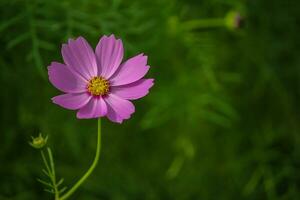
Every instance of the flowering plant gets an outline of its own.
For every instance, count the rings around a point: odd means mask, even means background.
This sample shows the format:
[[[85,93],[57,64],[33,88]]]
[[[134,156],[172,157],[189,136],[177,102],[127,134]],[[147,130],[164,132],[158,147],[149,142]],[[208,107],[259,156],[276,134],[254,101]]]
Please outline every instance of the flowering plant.
[[[50,148],[47,148],[48,160],[43,150],[40,151],[46,168],[42,171],[48,176],[50,182],[38,180],[47,187],[46,191],[53,193],[56,200],[64,200],[69,198],[89,176],[95,168],[99,160],[101,147],[101,118],[106,116],[110,121],[118,123],[122,123],[124,119],[129,119],[134,112],[135,108],[131,101],[143,97],[148,94],[149,90],[153,85],[153,79],[143,79],[150,67],[147,64],[147,56],[140,54],[133,57],[122,63],[124,51],[121,39],[116,39],[114,35],[102,37],[96,47],[95,52],[83,37],[79,37],[76,39],[70,39],[67,44],[63,44],[61,53],[62,52],[64,63],[52,62],[48,69],[49,80],[55,87],[65,94],[56,96],[52,98],[53,103],[70,110],[77,110],[77,119],[85,119],[98,118],[98,133],[96,155],[91,166],[87,171],[68,191],[66,187],[59,189],[63,183],[63,179],[57,181],[55,171],[52,153]],[[40,148],[46,145],[47,139],[41,136],[34,138],[30,144],[35,147]]]

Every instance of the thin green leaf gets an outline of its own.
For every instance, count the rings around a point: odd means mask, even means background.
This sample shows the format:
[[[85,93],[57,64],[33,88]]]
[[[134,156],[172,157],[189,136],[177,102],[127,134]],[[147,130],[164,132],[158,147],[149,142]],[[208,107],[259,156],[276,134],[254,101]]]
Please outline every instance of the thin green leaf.
[[[52,174],[48,163],[44,154],[43,150],[41,150],[41,153],[43,161],[49,175],[49,177],[52,177]]]
[[[1,22],[0,29],[0,33],[6,29],[10,26],[14,24],[19,21],[19,20],[24,18],[24,13],[22,13],[8,20],[4,21]]]
[[[53,157],[52,153],[50,148],[48,147],[47,149],[49,157],[51,169],[52,171],[53,177],[55,177],[55,171]]]
[[[21,43],[30,38],[28,37],[30,36],[29,33],[25,33],[9,41],[9,43],[7,45],[7,49],[11,49]]]
[[[56,185],[58,188],[64,181],[63,177],[61,180],[60,178],[60,180]]]
[[[64,193],[62,192],[66,191],[67,187],[63,187],[60,191],[59,189],[59,194]]]
[[[51,188],[54,188],[52,184],[47,182],[40,179],[37,179],[38,182],[42,183],[42,184]]]
[[[51,178],[51,175],[44,169],[42,169],[42,171],[47,177]]]
[[[44,189],[44,191],[54,194],[55,194],[55,191],[51,189],[52,190],[46,189]]]
[[[43,68],[44,64],[43,66],[43,62],[40,54],[39,49],[37,45],[33,45],[32,56],[33,56],[33,60],[35,64],[35,66],[40,74],[42,78],[45,78],[45,74]]]

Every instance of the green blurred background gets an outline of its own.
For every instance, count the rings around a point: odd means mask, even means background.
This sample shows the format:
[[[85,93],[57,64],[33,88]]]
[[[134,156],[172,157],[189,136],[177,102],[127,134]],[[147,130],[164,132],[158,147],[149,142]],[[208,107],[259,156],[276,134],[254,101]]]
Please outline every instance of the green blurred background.
[[[70,186],[88,168],[94,157],[97,120],[77,120],[74,112],[63,109],[51,103],[50,98],[60,93],[47,80],[47,65],[53,60],[62,61],[60,52],[61,44],[71,37],[83,36],[95,47],[101,35],[114,33],[123,40],[127,58],[143,51],[149,56],[149,63],[152,67],[148,76],[155,78],[155,84],[148,96],[135,102],[136,111],[132,118],[119,125],[103,119],[103,148],[100,162],[95,172],[71,199],[86,200],[195,200],[271,199],[295,200],[300,198],[300,105],[300,73],[299,44],[300,22],[299,1],[267,0],[117,0],[110,1],[97,0],[25,0],[0,0],[0,86],[1,90],[0,111],[1,115],[0,152],[0,200],[29,200],[52,199],[51,195],[44,192],[42,186],[35,179],[42,176],[42,162],[39,152],[28,145],[31,135],[37,136],[39,132],[49,136],[49,146],[53,149],[58,177],[65,177],[65,183]],[[238,11],[244,20],[238,28],[235,20],[236,15]]]

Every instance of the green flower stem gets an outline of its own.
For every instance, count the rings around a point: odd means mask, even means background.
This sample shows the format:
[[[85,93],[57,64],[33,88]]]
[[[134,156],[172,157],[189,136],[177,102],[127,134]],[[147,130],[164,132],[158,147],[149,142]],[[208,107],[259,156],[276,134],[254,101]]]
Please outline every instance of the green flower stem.
[[[98,118],[98,135],[96,153],[94,160],[92,164],[86,173],[79,179],[75,185],[62,196],[59,200],[65,200],[69,198],[83,183],[91,174],[95,168],[98,162],[100,156],[101,148],[101,120],[102,119]]]
[[[46,171],[45,171],[47,175],[50,179],[52,183],[50,184],[47,183],[40,180],[39,181],[45,185],[52,187],[53,191],[53,192],[55,195],[55,200],[59,200],[59,196],[58,185],[56,183],[56,178],[54,165],[53,156],[50,148],[47,148],[48,156],[49,156],[50,166],[48,163],[45,155],[42,149],[41,152],[41,153],[44,164],[46,168]]]
[[[222,27],[226,25],[225,23],[225,19],[223,18],[212,18],[208,19],[200,19],[190,20],[183,23],[182,28],[185,30],[191,30],[207,28],[211,28]]]
[[[56,181],[56,177],[54,165],[53,156],[50,148],[47,148],[47,149],[49,156],[50,163],[50,167],[52,171],[52,176],[53,176],[52,180],[54,188],[55,196],[55,200],[59,200],[59,193]]]

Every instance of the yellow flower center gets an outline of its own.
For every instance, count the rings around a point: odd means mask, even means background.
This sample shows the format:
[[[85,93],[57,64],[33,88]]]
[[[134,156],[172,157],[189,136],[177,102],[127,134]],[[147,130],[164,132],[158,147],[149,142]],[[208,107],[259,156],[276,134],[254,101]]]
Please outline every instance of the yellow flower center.
[[[109,82],[104,78],[100,76],[96,76],[91,79],[88,84],[87,89],[92,95],[97,96],[106,95],[109,91]]]

